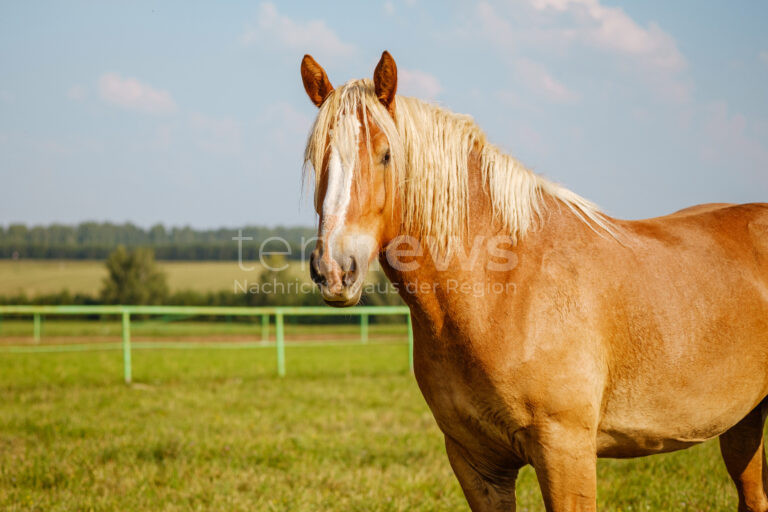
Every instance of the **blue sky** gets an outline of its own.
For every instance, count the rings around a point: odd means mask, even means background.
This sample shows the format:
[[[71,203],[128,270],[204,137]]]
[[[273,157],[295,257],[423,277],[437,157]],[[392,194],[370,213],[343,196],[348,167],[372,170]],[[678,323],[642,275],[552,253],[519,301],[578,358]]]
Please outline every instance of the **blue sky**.
[[[768,201],[768,2],[545,0],[492,1],[475,3],[394,0],[379,2],[49,2],[3,2],[0,13],[0,224],[102,220],[210,227],[250,224],[314,224],[310,202],[300,198],[302,151],[316,109],[305,96],[298,72],[302,54],[311,53],[326,69],[333,84],[371,75],[382,49],[389,49],[399,65],[401,93],[435,101],[453,110],[473,115],[492,140],[535,170],[599,203],[609,214],[629,218],[656,216],[696,203]]]

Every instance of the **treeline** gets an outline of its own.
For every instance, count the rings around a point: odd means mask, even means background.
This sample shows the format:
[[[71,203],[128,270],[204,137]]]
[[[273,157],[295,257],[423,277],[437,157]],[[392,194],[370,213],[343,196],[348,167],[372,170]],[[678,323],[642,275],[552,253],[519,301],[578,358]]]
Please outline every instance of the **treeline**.
[[[85,222],[75,226],[58,224],[29,227],[23,224],[12,224],[6,227],[0,226],[0,258],[69,259],[106,259],[119,244],[129,248],[144,247],[152,248],[158,260],[237,260],[240,255],[246,260],[258,259],[261,250],[285,252],[288,259],[301,259],[302,252],[310,251],[313,244],[311,240],[316,233],[314,229],[303,227],[281,227],[245,226],[241,228],[224,228],[204,230],[187,227],[166,227],[160,224],[147,229],[128,223],[123,224]],[[235,240],[239,235],[247,240]]]

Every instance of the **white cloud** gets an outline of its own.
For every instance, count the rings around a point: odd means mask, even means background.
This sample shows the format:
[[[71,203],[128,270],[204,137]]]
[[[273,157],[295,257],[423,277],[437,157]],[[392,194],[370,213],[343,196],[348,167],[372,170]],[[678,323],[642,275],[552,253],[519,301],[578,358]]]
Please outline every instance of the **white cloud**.
[[[768,50],[764,50],[760,52],[759,51],[758,58],[762,63],[768,65]]]
[[[548,70],[540,63],[527,58],[515,56],[515,51],[520,49],[518,38],[520,32],[507,20],[496,11],[490,3],[482,2],[478,5],[476,13],[480,20],[482,34],[489,38],[501,47],[503,51],[508,57],[517,79],[522,82],[533,91],[557,102],[568,102],[577,100],[579,95],[570,90],[566,85],[554,78]]]
[[[242,35],[241,40],[244,44],[251,44],[260,43],[272,45],[277,42],[288,48],[304,53],[310,51],[325,58],[349,56],[355,52],[355,47],[342,41],[333,30],[328,27],[323,20],[296,21],[279,13],[275,5],[270,2],[260,3],[256,27],[250,29]]]
[[[684,68],[687,63],[678,49],[675,40],[655,23],[651,22],[647,27],[642,27],[627,15],[621,8],[602,6],[598,0],[527,0],[536,10],[570,14],[572,18],[571,24],[566,31],[561,32],[561,36],[579,40],[590,45],[626,56],[634,57],[654,68],[671,71],[678,71]]]
[[[539,93],[556,102],[569,102],[577,100],[579,96],[553,77],[544,66],[539,63],[526,59],[521,58],[516,61],[515,66],[518,78],[534,91]]]
[[[469,33],[492,40],[507,57],[514,67],[518,58],[532,54],[541,58],[542,53],[557,57],[561,57],[579,48],[588,48],[620,57],[616,62],[616,66],[627,72],[636,74],[651,89],[661,96],[680,101],[688,100],[692,91],[690,81],[682,74],[687,64],[674,39],[653,22],[644,27],[637,23],[620,8],[602,6],[598,0],[519,0],[514,9],[508,9],[499,4],[485,1],[478,4],[475,11],[479,24]],[[544,79],[545,88],[555,97],[564,92],[557,84]],[[528,5],[528,9],[521,8],[521,4]],[[559,95],[564,98],[569,95]]]
[[[408,96],[415,96],[424,99],[433,99],[442,91],[442,87],[438,79],[433,75],[422,71],[405,69],[398,69],[398,92]]]
[[[124,78],[115,73],[105,73],[98,79],[98,88],[101,98],[108,103],[127,109],[156,114],[161,113],[170,113],[176,111],[177,107],[175,102],[168,92],[156,89],[134,78]]]
[[[78,85],[74,85],[68,89],[66,94],[68,99],[75,101],[81,101],[85,99],[87,95],[87,91],[84,86]]]
[[[395,7],[392,1],[386,1],[384,4],[384,11],[389,15],[393,15],[395,11]]]

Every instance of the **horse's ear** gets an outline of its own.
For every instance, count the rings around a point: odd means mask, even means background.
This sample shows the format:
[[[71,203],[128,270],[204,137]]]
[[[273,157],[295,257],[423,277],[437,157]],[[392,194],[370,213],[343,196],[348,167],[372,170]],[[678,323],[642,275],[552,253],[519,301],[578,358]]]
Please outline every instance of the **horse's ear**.
[[[301,65],[301,74],[304,87],[311,101],[319,108],[325,99],[334,89],[327,76],[325,70],[308,54],[303,57]]]
[[[386,51],[384,51],[374,71],[374,78],[375,92],[379,100],[391,113],[394,107],[394,102],[397,86],[397,68],[393,57]]]

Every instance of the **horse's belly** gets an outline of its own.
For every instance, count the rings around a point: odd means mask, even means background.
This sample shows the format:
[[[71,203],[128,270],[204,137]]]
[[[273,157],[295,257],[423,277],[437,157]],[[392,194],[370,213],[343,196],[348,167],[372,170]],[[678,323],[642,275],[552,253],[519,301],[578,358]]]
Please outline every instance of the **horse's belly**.
[[[609,458],[627,458],[644,456],[680,450],[708,440],[722,432],[706,437],[701,438],[693,435],[676,438],[667,433],[648,431],[634,431],[630,429],[623,429],[622,431],[614,430],[599,430],[597,438],[597,456]]]
[[[741,316],[727,315],[725,310],[714,310],[706,317],[678,312],[676,328],[657,329],[656,336],[640,336],[626,340],[625,344],[613,347],[616,353],[608,386],[604,391],[598,431],[598,455],[614,457],[626,457],[673,451],[717,437],[740,421],[768,395],[768,334],[765,323],[768,308],[748,289],[742,292],[751,300],[741,299],[738,309],[748,312]],[[648,332],[654,333],[649,324],[644,326]],[[734,318],[729,323],[723,318]]]
[[[634,400],[626,403],[627,407],[608,401],[609,406],[600,421],[597,438],[597,456],[619,458],[640,456],[680,450],[716,437],[728,430],[752,411],[766,395],[766,390],[755,381],[754,385],[742,385],[739,393],[726,393],[724,388],[715,387],[711,393],[693,394],[676,389],[662,395],[647,395],[648,400]]]

